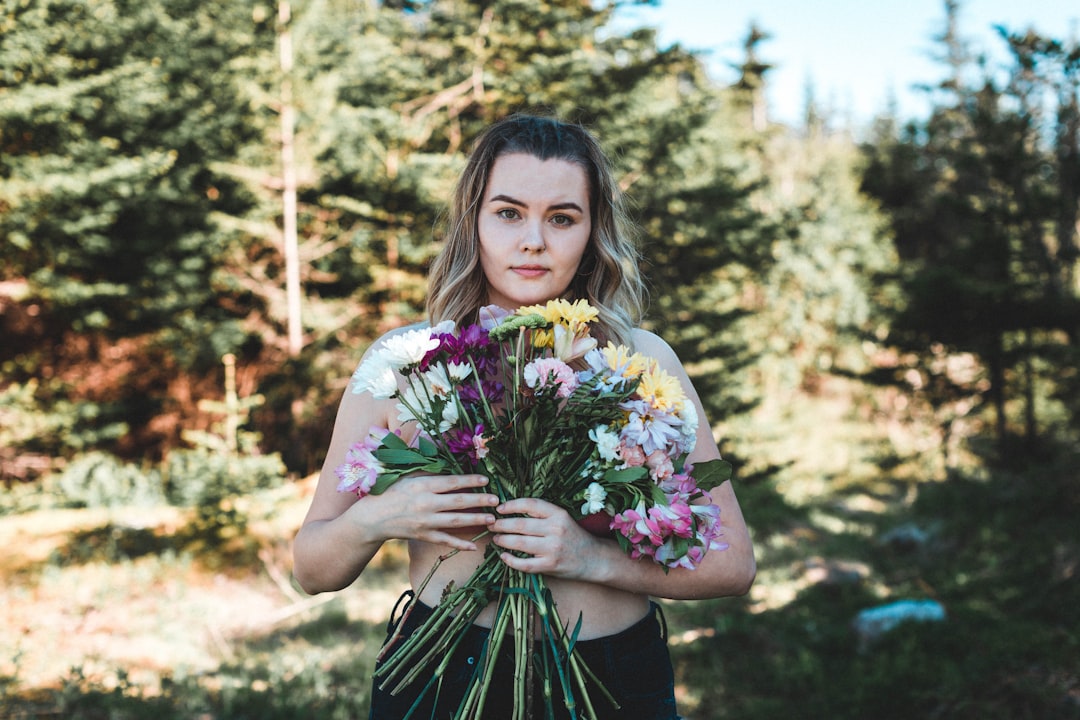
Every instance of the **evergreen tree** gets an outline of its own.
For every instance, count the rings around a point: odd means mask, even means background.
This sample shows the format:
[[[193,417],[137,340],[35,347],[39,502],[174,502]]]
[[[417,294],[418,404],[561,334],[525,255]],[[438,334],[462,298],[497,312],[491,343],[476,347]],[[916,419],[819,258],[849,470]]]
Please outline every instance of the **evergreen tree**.
[[[1077,422],[1072,412],[1050,399],[1056,394],[1073,392],[1066,363],[1075,363],[1074,339],[1079,317],[1075,284],[1070,285],[1076,265],[1076,188],[1068,179],[1075,176],[1075,140],[1069,140],[1070,107],[1075,107],[1076,77],[1063,44],[1030,34],[1012,38],[1013,61],[1006,83],[998,85],[988,73],[974,74],[962,61],[969,54],[958,46],[954,3],[949,3],[949,30],[943,35],[950,71],[939,90],[938,103],[925,123],[914,123],[903,137],[877,144],[863,184],[892,213],[897,249],[907,266],[904,278],[906,301],[893,323],[892,341],[912,353],[932,405],[990,409],[999,458],[1009,458],[1009,436],[1022,434],[1032,448],[1038,439]],[[965,353],[976,359],[979,370],[973,373],[950,370]],[[1044,112],[1057,102],[1056,118]]]
[[[177,0],[5,3],[0,53],[0,278],[27,288],[20,305],[35,308],[37,332],[7,336],[0,352],[7,382],[41,378],[36,399],[45,405],[74,400],[77,417],[70,422],[94,436],[92,426],[116,428],[92,443],[111,439],[133,453],[156,431],[148,427],[153,416],[166,412],[170,367],[197,371],[215,368],[221,354],[243,343],[244,336],[218,301],[214,280],[216,259],[228,238],[212,221],[214,211],[241,213],[250,201],[235,183],[210,168],[214,161],[227,161],[237,146],[253,137],[248,100],[238,90],[236,61],[264,41],[265,26],[253,21],[252,5],[241,3],[215,5]],[[41,451],[62,457],[79,444],[75,437],[38,437]]]

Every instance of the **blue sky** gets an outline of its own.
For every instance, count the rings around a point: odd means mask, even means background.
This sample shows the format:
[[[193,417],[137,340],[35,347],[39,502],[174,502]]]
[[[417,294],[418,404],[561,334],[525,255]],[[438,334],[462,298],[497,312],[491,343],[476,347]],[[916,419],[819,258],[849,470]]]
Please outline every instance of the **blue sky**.
[[[729,83],[735,76],[729,65],[742,60],[742,43],[752,20],[773,36],[759,46],[761,58],[778,66],[770,72],[769,108],[775,121],[800,124],[809,83],[819,104],[833,109],[839,118],[849,118],[857,125],[863,125],[887,107],[889,96],[895,97],[901,118],[925,116],[926,97],[911,88],[916,83],[932,84],[942,78],[943,68],[931,58],[937,48],[932,38],[944,28],[944,0],[662,0],[659,8],[636,8],[622,20],[629,26],[646,25],[659,28],[661,45],[677,42],[690,49],[701,51],[714,79]],[[985,52],[991,60],[1003,60],[1008,52],[991,27],[999,23],[1013,30],[1034,29],[1059,40],[1080,37],[1080,3],[1073,0],[961,0],[960,29],[973,50]]]

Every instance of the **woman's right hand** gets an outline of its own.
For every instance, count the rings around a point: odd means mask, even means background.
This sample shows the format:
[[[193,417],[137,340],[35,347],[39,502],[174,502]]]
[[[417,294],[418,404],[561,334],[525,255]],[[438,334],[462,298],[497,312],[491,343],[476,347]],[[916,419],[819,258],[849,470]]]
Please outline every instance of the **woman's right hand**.
[[[473,541],[454,532],[469,528],[471,537],[478,534],[495,522],[496,517],[490,510],[500,503],[497,495],[476,491],[487,486],[488,479],[481,475],[421,475],[402,478],[378,495],[369,495],[354,503],[346,513],[357,522],[362,522],[382,540],[395,539],[417,540],[435,544],[441,544],[462,550],[477,550],[477,545]]]

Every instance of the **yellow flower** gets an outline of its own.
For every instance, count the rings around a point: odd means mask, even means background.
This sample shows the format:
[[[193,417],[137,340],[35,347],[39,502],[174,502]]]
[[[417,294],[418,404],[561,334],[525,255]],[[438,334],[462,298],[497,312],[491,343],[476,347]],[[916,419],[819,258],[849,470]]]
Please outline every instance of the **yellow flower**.
[[[533,346],[544,348],[554,348],[555,342],[554,325],[561,325],[568,329],[574,338],[583,338],[589,334],[588,324],[598,317],[598,310],[590,305],[586,300],[580,299],[572,303],[564,299],[550,300],[544,305],[537,305],[520,308],[516,314],[537,314],[541,316],[552,325],[551,329],[533,331]]]
[[[642,376],[638,388],[638,394],[655,409],[670,413],[679,413],[683,408],[686,397],[679,380],[657,365],[654,362]]]
[[[602,351],[609,368],[615,374],[628,379],[636,378],[644,373],[652,363],[649,358],[638,353],[633,353],[624,345],[616,345],[610,342]]]

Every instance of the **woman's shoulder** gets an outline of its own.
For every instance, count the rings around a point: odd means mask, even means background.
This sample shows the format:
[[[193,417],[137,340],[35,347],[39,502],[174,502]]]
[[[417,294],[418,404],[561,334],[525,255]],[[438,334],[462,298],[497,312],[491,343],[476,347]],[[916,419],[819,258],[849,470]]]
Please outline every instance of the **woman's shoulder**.
[[[361,365],[376,351],[386,346],[387,343],[395,338],[404,336],[411,332],[422,330],[430,330],[431,326],[428,322],[417,322],[388,330],[368,344],[364,350],[359,361]]]
[[[432,330],[431,324],[426,321],[420,321],[414,323],[405,325],[391,329],[383,333],[373,344],[377,344],[381,341],[392,337],[402,335],[413,331],[422,330]]]
[[[631,340],[635,351],[647,355],[655,357],[664,356],[676,357],[674,351],[666,341],[660,336],[653,332],[640,328],[635,328],[632,332]]]
[[[431,331],[433,328],[429,322],[424,321],[414,323],[405,325],[388,330],[373,340],[368,346],[365,355],[385,344],[390,340],[397,337],[401,337],[417,331]]]
[[[637,328],[632,331],[632,341],[635,352],[653,358],[667,371],[677,374],[681,374],[685,371],[681,360],[669,343],[656,333],[641,328]]]

